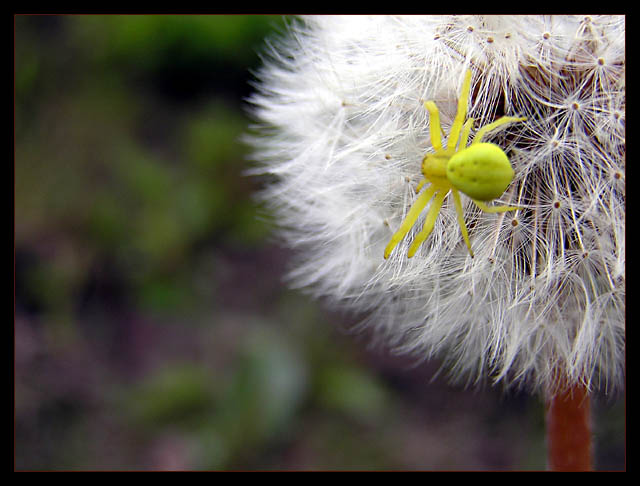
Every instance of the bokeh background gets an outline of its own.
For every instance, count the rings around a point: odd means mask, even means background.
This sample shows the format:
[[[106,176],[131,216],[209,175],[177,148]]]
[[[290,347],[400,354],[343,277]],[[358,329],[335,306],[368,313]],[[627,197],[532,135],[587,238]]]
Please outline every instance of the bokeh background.
[[[262,182],[246,175],[248,149],[239,141],[250,123],[245,103],[265,39],[282,31],[289,18],[266,16],[15,16],[15,176],[14,467],[18,470],[259,470],[545,469],[543,404],[539,397],[491,388],[471,390],[451,385],[436,375],[439,363],[417,363],[369,346],[368,336],[347,331],[358,318],[336,313],[282,283],[290,253],[272,238],[272,219],[251,198]],[[625,441],[624,397],[597,396],[593,404],[597,468],[624,469]]]

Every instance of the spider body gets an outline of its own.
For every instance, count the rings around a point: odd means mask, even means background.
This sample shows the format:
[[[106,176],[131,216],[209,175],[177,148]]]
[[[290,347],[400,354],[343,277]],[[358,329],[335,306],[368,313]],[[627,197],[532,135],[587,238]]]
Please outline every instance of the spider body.
[[[454,156],[450,158],[446,168],[446,177],[455,188],[473,199],[484,201],[490,201],[500,196],[506,189],[512,180],[514,175],[509,159],[501,148],[494,144],[488,143],[479,143],[457,152]]]
[[[503,212],[522,209],[516,206],[488,206],[482,201],[490,201],[500,196],[507,188],[515,175],[507,156],[501,148],[491,143],[481,143],[483,137],[489,132],[505,124],[524,120],[524,118],[502,117],[480,128],[469,147],[467,143],[474,119],[466,119],[471,79],[471,71],[467,71],[458,103],[457,112],[448,137],[447,146],[443,148],[438,108],[432,100],[423,104],[429,112],[430,137],[435,152],[426,154],[423,159],[421,169],[424,177],[416,189],[419,194],[398,230],[392,237],[384,251],[384,259],[388,258],[395,247],[406,235],[416,222],[420,214],[429,202],[433,198],[422,229],[411,244],[407,257],[412,257],[420,246],[431,233],[443,202],[450,192],[453,197],[459,226],[470,255],[474,257],[465,222],[459,192],[469,196],[481,210],[490,213]],[[420,192],[426,183],[431,183],[424,191]]]

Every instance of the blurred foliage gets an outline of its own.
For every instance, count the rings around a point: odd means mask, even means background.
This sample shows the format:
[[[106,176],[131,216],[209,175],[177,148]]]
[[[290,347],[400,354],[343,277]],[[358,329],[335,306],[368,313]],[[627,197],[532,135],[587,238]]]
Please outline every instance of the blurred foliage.
[[[281,283],[288,252],[271,243],[269,216],[252,200],[261,180],[245,176],[247,149],[239,141],[249,122],[243,100],[250,94],[251,71],[257,69],[264,38],[283,28],[288,19],[275,16],[16,16],[15,21],[15,463],[16,469],[477,469],[542,468],[544,461],[540,402],[520,395],[505,397],[494,391],[472,393],[437,382],[428,386],[433,367],[408,368],[407,363],[364,350],[363,343],[339,331],[348,318],[331,315]],[[624,411],[616,404],[599,406],[599,453],[605,468],[621,468]]]

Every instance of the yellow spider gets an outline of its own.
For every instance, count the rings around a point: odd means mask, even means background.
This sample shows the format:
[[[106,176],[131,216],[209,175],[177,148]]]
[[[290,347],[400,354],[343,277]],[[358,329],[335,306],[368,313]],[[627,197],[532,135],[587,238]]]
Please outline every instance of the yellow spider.
[[[421,168],[424,178],[415,190],[419,193],[426,182],[431,182],[430,186],[420,194],[406,216],[399,229],[392,237],[384,251],[384,259],[388,258],[392,251],[414,225],[419,215],[430,200],[434,198],[425,220],[423,228],[415,238],[408,251],[408,258],[412,257],[420,246],[432,232],[436,219],[445,198],[451,191],[459,225],[470,255],[474,257],[465,223],[459,191],[469,196],[482,211],[494,213],[523,209],[516,206],[489,206],[483,202],[498,198],[507,188],[515,175],[507,156],[501,148],[491,143],[481,143],[482,138],[489,132],[504,124],[525,120],[525,118],[509,117],[505,116],[480,128],[469,147],[466,146],[474,119],[466,119],[472,72],[467,70],[458,103],[457,112],[448,137],[447,146],[443,148],[441,137],[441,128],[438,108],[433,101],[424,102],[424,106],[429,112],[430,136],[435,153],[427,153],[423,159]]]

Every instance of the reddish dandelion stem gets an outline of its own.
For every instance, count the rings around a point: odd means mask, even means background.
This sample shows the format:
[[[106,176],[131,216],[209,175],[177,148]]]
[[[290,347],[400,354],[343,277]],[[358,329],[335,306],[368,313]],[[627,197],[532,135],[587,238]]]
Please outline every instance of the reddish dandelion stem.
[[[592,458],[592,441],[591,432],[590,401],[589,394],[585,387],[577,385],[557,393],[547,400],[546,409],[547,442],[548,450],[548,468],[552,471],[589,471],[593,469]]]

